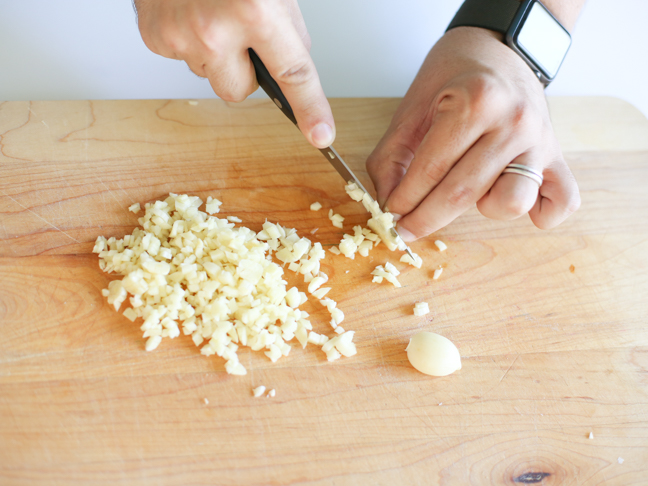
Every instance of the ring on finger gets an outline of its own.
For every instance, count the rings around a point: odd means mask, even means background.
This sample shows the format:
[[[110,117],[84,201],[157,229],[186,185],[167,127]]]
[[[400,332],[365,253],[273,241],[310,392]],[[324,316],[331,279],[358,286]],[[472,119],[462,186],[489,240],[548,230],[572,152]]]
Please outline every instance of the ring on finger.
[[[513,163],[509,163],[501,174],[508,173],[520,175],[527,177],[531,179],[538,184],[539,187],[542,186],[543,181],[543,177],[541,173],[527,166],[521,164]]]

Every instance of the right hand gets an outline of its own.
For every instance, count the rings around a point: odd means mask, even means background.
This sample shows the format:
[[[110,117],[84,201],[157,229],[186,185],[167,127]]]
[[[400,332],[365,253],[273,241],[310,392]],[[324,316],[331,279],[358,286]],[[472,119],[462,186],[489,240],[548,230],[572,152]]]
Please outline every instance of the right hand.
[[[322,89],[316,69],[309,54],[310,38],[296,0],[135,0],[138,17],[138,25],[144,42],[150,50],[165,57],[185,61],[194,74],[208,79],[215,93],[225,101],[240,102],[258,88],[254,69],[246,49],[253,48],[278,84],[291,105],[300,129],[308,141],[317,148],[324,148],[332,144],[335,137],[335,125],[330,107]]]

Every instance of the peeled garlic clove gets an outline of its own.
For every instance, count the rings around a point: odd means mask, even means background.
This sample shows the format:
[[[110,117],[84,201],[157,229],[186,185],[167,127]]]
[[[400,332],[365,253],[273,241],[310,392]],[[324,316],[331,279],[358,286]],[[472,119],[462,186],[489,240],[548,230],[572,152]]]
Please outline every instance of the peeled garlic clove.
[[[422,373],[434,376],[445,376],[461,369],[461,360],[459,352],[455,345],[451,341],[444,337],[434,333],[424,331],[415,334],[411,339],[406,349],[408,358],[413,367]]]

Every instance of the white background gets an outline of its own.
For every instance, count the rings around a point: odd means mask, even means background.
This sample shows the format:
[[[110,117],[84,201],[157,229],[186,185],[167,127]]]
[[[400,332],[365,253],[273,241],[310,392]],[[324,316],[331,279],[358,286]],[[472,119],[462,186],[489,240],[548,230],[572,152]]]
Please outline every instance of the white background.
[[[147,50],[140,38],[130,0],[0,0],[0,100],[171,98],[203,98],[214,97],[209,84],[193,75],[184,64],[156,56]],[[439,38],[462,0],[301,0],[300,4],[313,41],[312,51],[326,94],[333,97],[403,96],[431,45]],[[573,33],[574,43],[556,82],[547,90],[549,95],[612,95],[628,100],[648,116],[648,0],[589,0]]]

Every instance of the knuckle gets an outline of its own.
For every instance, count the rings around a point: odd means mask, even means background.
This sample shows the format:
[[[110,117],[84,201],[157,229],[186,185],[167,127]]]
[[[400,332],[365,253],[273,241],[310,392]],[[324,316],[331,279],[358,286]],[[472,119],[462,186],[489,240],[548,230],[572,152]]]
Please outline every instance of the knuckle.
[[[445,176],[447,171],[446,171],[445,167],[433,163],[429,163],[424,166],[422,171],[422,175],[424,179],[426,184],[436,186]]]
[[[267,3],[260,0],[236,0],[238,18],[242,25],[251,28],[263,26],[267,17]]]
[[[197,13],[191,16],[190,23],[191,29],[197,41],[200,45],[194,47],[199,47],[207,52],[210,56],[215,57],[222,53],[231,39],[231,33],[224,27],[222,23],[216,19],[206,18]]]
[[[522,131],[530,131],[532,128],[533,118],[530,114],[530,109],[529,104],[523,101],[514,105],[511,110],[509,124],[513,130],[517,132]]]
[[[308,52],[310,52],[312,45],[312,41],[310,35],[307,33],[306,33],[302,36],[302,40],[305,47]]]
[[[175,28],[169,27],[161,28],[159,34],[163,44],[171,51],[178,55],[183,56],[187,51],[187,44],[184,39]]]
[[[213,87],[217,85],[218,91],[214,89],[217,95],[225,101],[237,103],[243,101],[256,90],[258,86],[254,77],[249,78],[245,77],[233,79],[219,79],[216,83],[212,82]]]
[[[455,87],[449,87],[440,91],[436,105],[432,111],[440,113],[449,112],[457,113],[463,120],[469,119],[470,115],[471,107],[468,90]]]
[[[392,177],[399,181],[403,178],[413,157],[413,152],[407,147],[401,144],[395,144],[388,149],[384,145],[380,144],[370,155],[367,159],[366,164],[367,171],[374,182],[378,181],[384,177]]]
[[[224,92],[218,96],[223,100],[227,102],[239,103],[246,99],[246,96],[240,93],[232,92]]]
[[[398,167],[404,173],[407,169],[414,156],[414,152],[408,145],[398,141],[392,141],[385,144],[380,144],[372,153],[368,159],[367,166],[371,165],[375,166],[380,164]]]
[[[302,59],[297,61],[279,73],[277,81],[294,86],[299,86],[307,83],[313,80],[315,75],[315,71],[311,62],[307,59]]]
[[[232,85],[228,86],[222,86],[218,88],[218,90],[215,89],[216,94],[225,101],[237,103],[242,101],[246,99],[247,93],[239,86]]]
[[[194,31],[198,39],[212,56],[217,55],[223,48],[226,43],[225,32],[216,25],[211,25],[201,22],[197,22],[194,28]]]
[[[523,215],[527,213],[529,209],[527,206],[526,201],[520,198],[509,198],[501,204],[502,215],[504,219],[514,219]]]
[[[581,204],[581,198],[577,189],[575,192],[571,194],[567,199],[565,209],[568,214],[571,214],[575,212],[580,208]]]
[[[472,205],[475,201],[475,191],[471,188],[465,185],[458,185],[453,187],[449,193],[447,198],[448,204],[452,207],[456,209],[464,209]]]
[[[491,119],[500,115],[507,104],[505,97],[507,91],[501,79],[490,73],[479,73],[460,77],[451,85],[441,91],[438,98],[439,111],[452,111],[458,113],[463,120],[478,120]]]
[[[533,224],[538,228],[542,230],[548,230],[553,228],[561,222],[553,219],[545,218],[540,217],[532,220]]]
[[[502,97],[503,89],[501,81],[494,75],[487,73],[481,73],[472,77],[469,81],[467,85],[469,93],[469,100],[473,113],[479,114],[492,112],[498,110],[502,103]]]

